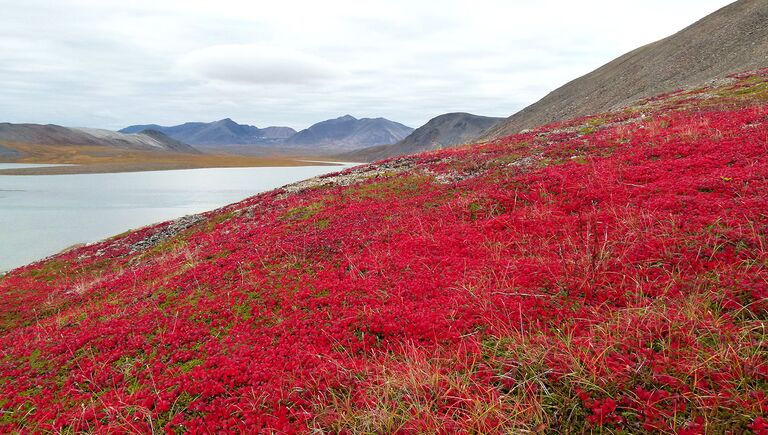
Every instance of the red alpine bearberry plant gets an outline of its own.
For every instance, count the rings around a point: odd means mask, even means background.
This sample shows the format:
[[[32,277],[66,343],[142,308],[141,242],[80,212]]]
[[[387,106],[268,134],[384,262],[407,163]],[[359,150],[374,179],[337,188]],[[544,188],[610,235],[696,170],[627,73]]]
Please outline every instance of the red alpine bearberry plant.
[[[288,186],[200,216],[158,224],[77,249],[13,271],[0,278],[0,432],[229,432],[440,433],[551,432],[768,433],[768,335],[768,70],[740,74],[699,89],[670,93],[619,111],[554,124],[484,144],[388,160]]]

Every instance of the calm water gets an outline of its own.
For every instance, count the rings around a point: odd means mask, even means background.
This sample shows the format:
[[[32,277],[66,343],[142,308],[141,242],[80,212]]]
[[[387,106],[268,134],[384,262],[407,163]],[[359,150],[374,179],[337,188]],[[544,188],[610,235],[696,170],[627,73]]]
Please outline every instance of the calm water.
[[[322,174],[342,170],[341,166],[310,166],[304,167],[204,169],[107,174],[50,175],[30,176],[0,176],[0,271],[8,270],[51,255],[77,243],[94,242],[128,230],[157,222],[214,209],[276,187]],[[18,165],[0,164],[0,168],[22,167]]]
[[[69,166],[71,165],[53,164],[28,164],[6,163],[0,163],[0,170],[5,169],[10,169],[33,168],[50,167],[61,166]]]

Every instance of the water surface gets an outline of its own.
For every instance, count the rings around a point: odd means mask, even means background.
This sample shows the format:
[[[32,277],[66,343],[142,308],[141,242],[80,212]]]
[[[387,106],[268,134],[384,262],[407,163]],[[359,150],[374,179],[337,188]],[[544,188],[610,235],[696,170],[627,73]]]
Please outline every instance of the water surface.
[[[0,176],[0,271],[8,270],[56,253],[75,244],[94,242],[131,229],[166,220],[210,210],[241,200],[258,193],[318,175],[343,170],[341,166],[306,166],[298,167],[226,168],[99,174]],[[14,168],[22,166],[0,163],[0,168]]]
[[[14,169],[37,168],[54,167],[63,166],[73,166],[75,165],[61,164],[31,164],[9,163],[0,163],[0,170],[9,169]]]

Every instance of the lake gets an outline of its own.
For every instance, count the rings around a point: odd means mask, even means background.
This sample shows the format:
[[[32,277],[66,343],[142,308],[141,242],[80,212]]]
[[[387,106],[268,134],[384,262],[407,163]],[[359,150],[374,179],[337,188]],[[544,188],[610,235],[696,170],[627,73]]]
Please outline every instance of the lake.
[[[91,243],[136,228],[186,215],[208,211],[287,184],[326,173],[339,171],[352,165],[339,166],[272,167],[176,170],[166,171],[96,174],[14,176],[0,174],[0,271],[6,271],[46,257],[78,243]],[[0,169],[31,166],[0,163]]]

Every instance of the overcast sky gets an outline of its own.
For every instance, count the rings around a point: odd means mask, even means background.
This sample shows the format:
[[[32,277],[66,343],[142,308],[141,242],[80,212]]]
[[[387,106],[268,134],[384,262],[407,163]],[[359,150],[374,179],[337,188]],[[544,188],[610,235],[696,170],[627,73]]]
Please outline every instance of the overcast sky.
[[[300,129],[318,121],[347,114],[359,117],[385,117],[415,127],[444,112],[462,111],[491,116],[508,116],[559,86],[636,47],[667,36],[727,4],[729,0],[508,0],[376,1],[130,0],[0,0],[0,122],[30,122],[117,129],[135,123],[175,124],[190,121],[211,121],[227,117],[256,126],[285,125]]]

